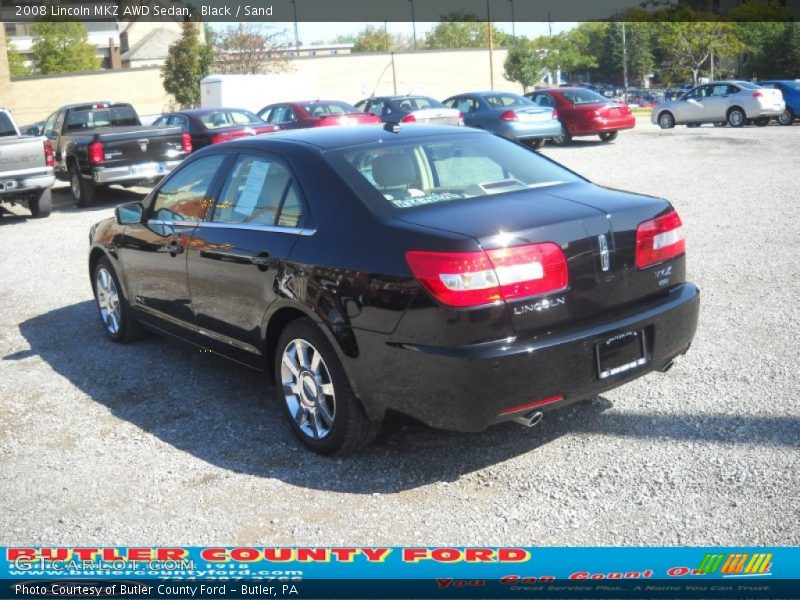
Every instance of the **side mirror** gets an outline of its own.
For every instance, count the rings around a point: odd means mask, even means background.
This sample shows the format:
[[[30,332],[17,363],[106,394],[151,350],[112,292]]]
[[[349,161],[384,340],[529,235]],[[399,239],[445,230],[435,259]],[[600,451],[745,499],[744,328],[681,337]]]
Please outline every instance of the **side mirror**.
[[[134,202],[120,205],[115,210],[115,217],[118,224],[123,225],[131,225],[141,223],[144,209],[142,202]]]

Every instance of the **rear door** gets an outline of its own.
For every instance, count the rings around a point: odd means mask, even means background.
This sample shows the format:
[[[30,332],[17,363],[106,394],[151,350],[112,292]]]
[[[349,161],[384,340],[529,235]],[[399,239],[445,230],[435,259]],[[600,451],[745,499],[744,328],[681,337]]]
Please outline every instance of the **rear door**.
[[[187,253],[193,233],[204,216],[215,186],[218,173],[226,157],[223,153],[191,160],[173,172],[147,199],[143,223],[125,227],[118,251],[126,281],[128,296],[134,306],[158,325],[181,335],[195,328],[186,274]]]
[[[226,171],[214,209],[199,226],[193,237],[188,253],[188,280],[196,321],[204,345],[246,363],[256,364],[261,354],[261,323],[268,307],[275,299],[277,291],[286,284],[285,261],[299,236],[309,234],[304,228],[309,218],[298,182],[288,162],[281,157],[271,153],[249,152],[235,155]]]

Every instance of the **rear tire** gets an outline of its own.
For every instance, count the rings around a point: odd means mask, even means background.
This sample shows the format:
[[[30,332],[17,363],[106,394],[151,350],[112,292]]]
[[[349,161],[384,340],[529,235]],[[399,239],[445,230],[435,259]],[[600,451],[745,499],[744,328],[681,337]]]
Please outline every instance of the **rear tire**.
[[[131,312],[123,293],[119,280],[109,259],[105,256],[99,259],[94,269],[92,282],[97,307],[105,332],[112,341],[120,343],[125,343],[133,341],[142,337],[143,331],[141,324],[131,316]]]
[[[738,107],[733,107],[728,111],[727,118],[727,123],[732,127],[737,128],[741,127],[745,125],[747,120],[744,110]]]
[[[369,445],[380,430],[380,422],[369,421],[360,402],[353,391],[346,373],[337,355],[325,336],[310,319],[302,318],[290,322],[281,334],[276,348],[274,365],[275,383],[284,413],[294,433],[307,448],[321,455],[342,455],[350,453]]]
[[[795,116],[792,110],[786,107],[786,110],[777,117],[779,123],[784,126],[789,126],[793,124]]]
[[[658,123],[661,129],[670,129],[675,127],[675,119],[673,115],[669,111],[665,111],[660,114],[658,119]]]
[[[86,207],[90,206],[94,203],[95,193],[95,187],[93,183],[85,180],[81,173],[77,163],[73,161],[69,167],[70,185],[70,190],[78,207]]]
[[[698,128],[702,125],[699,123],[687,123],[686,126],[688,128]]]
[[[540,149],[544,143],[544,138],[533,138],[535,139],[526,140],[525,143],[528,147],[535,151]]]
[[[550,139],[553,143],[559,146],[565,146],[571,143],[572,137],[566,125],[562,122],[562,132],[560,136],[556,136]]]
[[[756,119],[755,118],[754,122],[757,126],[762,127],[768,126],[772,118],[768,117],[761,117]]]
[[[618,137],[618,131],[614,131],[610,132],[599,133],[599,137],[602,142],[606,143],[610,142],[614,140]]]
[[[50,215],[52,208],[52,200],[51,189],[47,188],[40,191],[37,196],[31,197],[28,201],[28,207],[31,213],[34,218],[44,218]]]

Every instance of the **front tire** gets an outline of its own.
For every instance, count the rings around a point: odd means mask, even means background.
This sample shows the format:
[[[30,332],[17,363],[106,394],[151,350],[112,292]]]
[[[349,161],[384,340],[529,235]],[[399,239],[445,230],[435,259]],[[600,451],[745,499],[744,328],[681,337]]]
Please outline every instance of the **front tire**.
[[[33,218],[44,218],[50,215],[52,208],[52,199],[51,188],[40,190],[38,196],[31,197],[28,201],[28,206]]]
[[[618,131],[614,131],[610,132],[599,133],[599,137],[602,142],[606,143],[610,142],[614,140],[618,137]]]
[[[103,257],[98,260],[93,273],[93,285],[96,303],[105,332],[112,341],[121,343],[133,341],[141,336],[142,328],[138,321],[133,318],[129,307],[121,291],[122,287],[111,263],[107,257]]]
[[[69,169],[70,183],[70,190],[75,201],[79,207],[86,207],[90,206],[94,203],[95,193],[95,187],[93,183],[84,179],[76,162],[72,162]]]
[[[275,382],[285,415],[294,433],[307,448],[321,455],[343,455],[367,446],[380,431],[380,424],[369,420],[351,387],[347,376],[333,348],[327,339],[311,320],[302,318],[291,322],[281,334],[276,350],[274,368]]]
[[[658,120],[659,125],[661,129],[670,129],[675,127],[675,119],[673,115],[669,111],[665,111],[660,114]]]
[[[777,117],[779,124],[785,126],[789,126],[793,124],[795,116],[791,109],[786,108],[786,110]]]
[[[744,126],[746,122],[746,115],[743,109],[737,107],[729,109],[727,117],[727,122],[731,127],[738,128]]]

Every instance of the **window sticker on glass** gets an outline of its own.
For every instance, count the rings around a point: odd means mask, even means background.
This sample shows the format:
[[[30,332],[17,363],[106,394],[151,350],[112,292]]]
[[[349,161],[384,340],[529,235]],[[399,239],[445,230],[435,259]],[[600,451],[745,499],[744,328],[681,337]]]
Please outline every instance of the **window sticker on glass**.
[[[235,209],[235,212],[249,216],[253,214],[264,187],[269,168],[269,163],[261,161],[255,160],[251,162],[247,178],[237,201]]]

